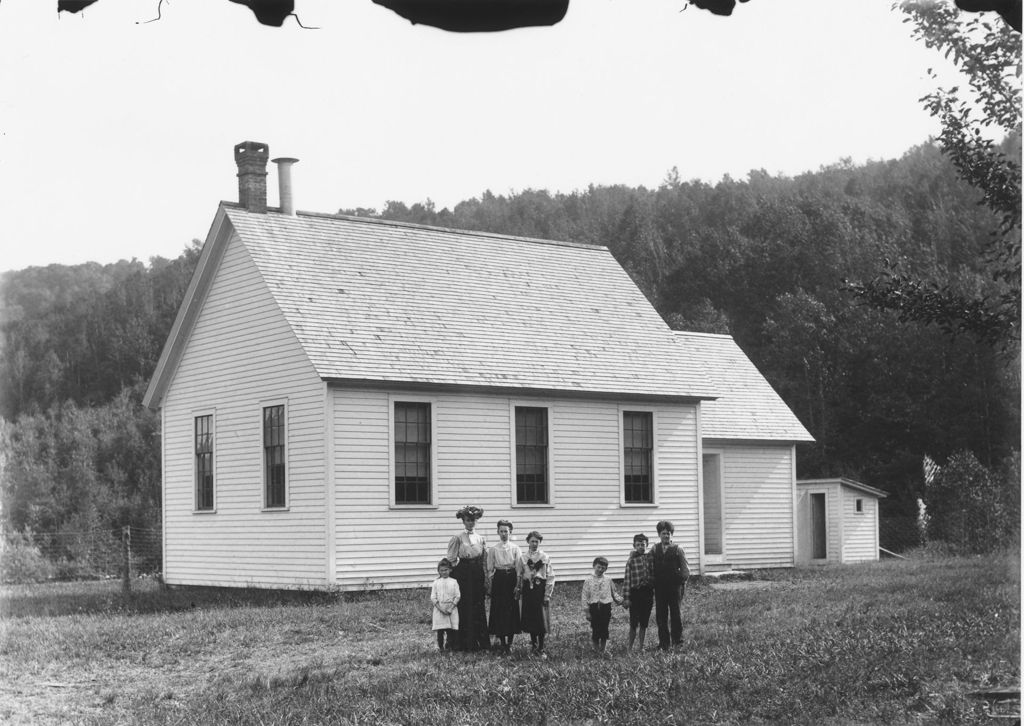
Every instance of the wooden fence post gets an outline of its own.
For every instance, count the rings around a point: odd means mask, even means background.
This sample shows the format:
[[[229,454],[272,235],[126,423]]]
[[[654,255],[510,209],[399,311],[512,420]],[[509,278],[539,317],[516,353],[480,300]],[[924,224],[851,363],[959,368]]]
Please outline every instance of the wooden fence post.
[[[122,531],[122,589],[124,593],[130,592],[130,568],[131,546],[131,533],[130,526],[123,526]]]

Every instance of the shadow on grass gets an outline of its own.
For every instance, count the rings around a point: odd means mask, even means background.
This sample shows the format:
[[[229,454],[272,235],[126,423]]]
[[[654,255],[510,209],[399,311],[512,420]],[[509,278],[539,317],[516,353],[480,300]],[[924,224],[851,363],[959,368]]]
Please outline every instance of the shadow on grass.
[[[363,591],[280,590],[253,588],[188,586],[165,586],[156,578],[142,577],[132,580],[129,592],[123,592],[123,582],[119,579],[44,583],[0,586],[0,617],[11,618],[106,614],[135,615],[183,612],[195,609],[224,609],[250,607],[317,606],[366,602],[375,603],[379,607],[384,600],[389,608],[408,600],[417,603],[426,597],[424,589],[388,590],[373,588]],[[692,596],[709,589],[716,579],[694,576],[689,583],[688,593]],[[560,596],[574,602],[579,598],[579,583],[562,583]]]
[[[272,607],[302,605],[324,605],[336,603],[343,597],[339,593],[318,591],[270,590],[250,588],[182,587],[165,587],[152,577],[132,580],[130,592],[124,592],[121,580],[87,581],[0,587],[0,617],[11,618],[39,616],[46,617],[91,614],[143,614],[179,612],[199,608]],[[361,593],[343,595],[346,601],[359,599]]]

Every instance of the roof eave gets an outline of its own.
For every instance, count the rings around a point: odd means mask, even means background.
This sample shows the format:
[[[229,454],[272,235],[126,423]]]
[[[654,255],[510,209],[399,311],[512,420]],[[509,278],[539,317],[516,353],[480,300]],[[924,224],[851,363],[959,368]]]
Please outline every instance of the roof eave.
[[[802,479],[797,481],[797,485],[808,485],[837,484],[861,491],[882,498],[886,498],[890,495],[883,490],[875,488],[857,481],[843,477],[834,477],[832,478],[808,479]]]
[[[213,279],[224,249],[231,235],[232,227],[222,203],[218,208],[203,246],[201,254],[157,364],[142,402],[148,409],[157,410],[162,406],[163,399],[172,380]]]
[[[816,442],[813,437],[802,438],[798,436],[785,436],[774,438],[758,437],[757,435],[743,436],[737,436],[706,434],[702,436],[702,440],[711,444],[732,445],[780,445],[791,446],[801,444],[807,444]]]
[[[637,401],[695,404],[701,401],[714,400],[714,397],[706,394],[689,395],[685,394],[657,394],[628,391],[567,389],[521,386],[408,381],[380,379],[325,377],[322,379],[330,386],[364,389],[371,388],[386,388],[390,390],[414,392],[461,393],[485,393],[497,395],[584,399],[590,400],[619,398]]]

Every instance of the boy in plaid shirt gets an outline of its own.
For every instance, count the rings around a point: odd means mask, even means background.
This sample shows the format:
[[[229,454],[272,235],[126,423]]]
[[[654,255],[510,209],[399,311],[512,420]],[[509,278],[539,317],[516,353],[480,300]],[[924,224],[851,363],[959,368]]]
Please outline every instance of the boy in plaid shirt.
[[[654,604],[653,583],[653,563],[647,552],[648,538],[642,532],[633,536],[633,549],[626,564],[623,585],[623,607],[628,608],[630,616],[630,626],[627,649],[631,651],[636,640],[638,650],[642,651],[651,612]]]

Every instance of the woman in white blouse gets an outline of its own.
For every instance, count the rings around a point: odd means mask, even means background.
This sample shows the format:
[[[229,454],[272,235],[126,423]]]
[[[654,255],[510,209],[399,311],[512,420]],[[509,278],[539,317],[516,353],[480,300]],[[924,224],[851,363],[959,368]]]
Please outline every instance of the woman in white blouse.
[[[489,648],[490,641],[487,629],[485,602],[485,583],[484,564],[487,547],[485,538],[474,531],[476,523],[484,513],[481,508],[472,505],[463,507],[456,512],[456,517],[463,521],[464,530],[450,539],[446,558],[453,564],[452,574],[459,585],[461,597],[457,606],[460,624],[456,641],[458,650],[472,651]]]
[[[497,524],[499,542],[486,550],[486,567],[487,589],[491,598],[488,630],[491,635],[498,637],[501,649],[506,653],[510,653],[515,633],[520,632],[520,619],[517,600],[518,596],[518,578],[516,566],[521,554],[520,548],[509,540],[514,525],[508,520],[502,519]]]

